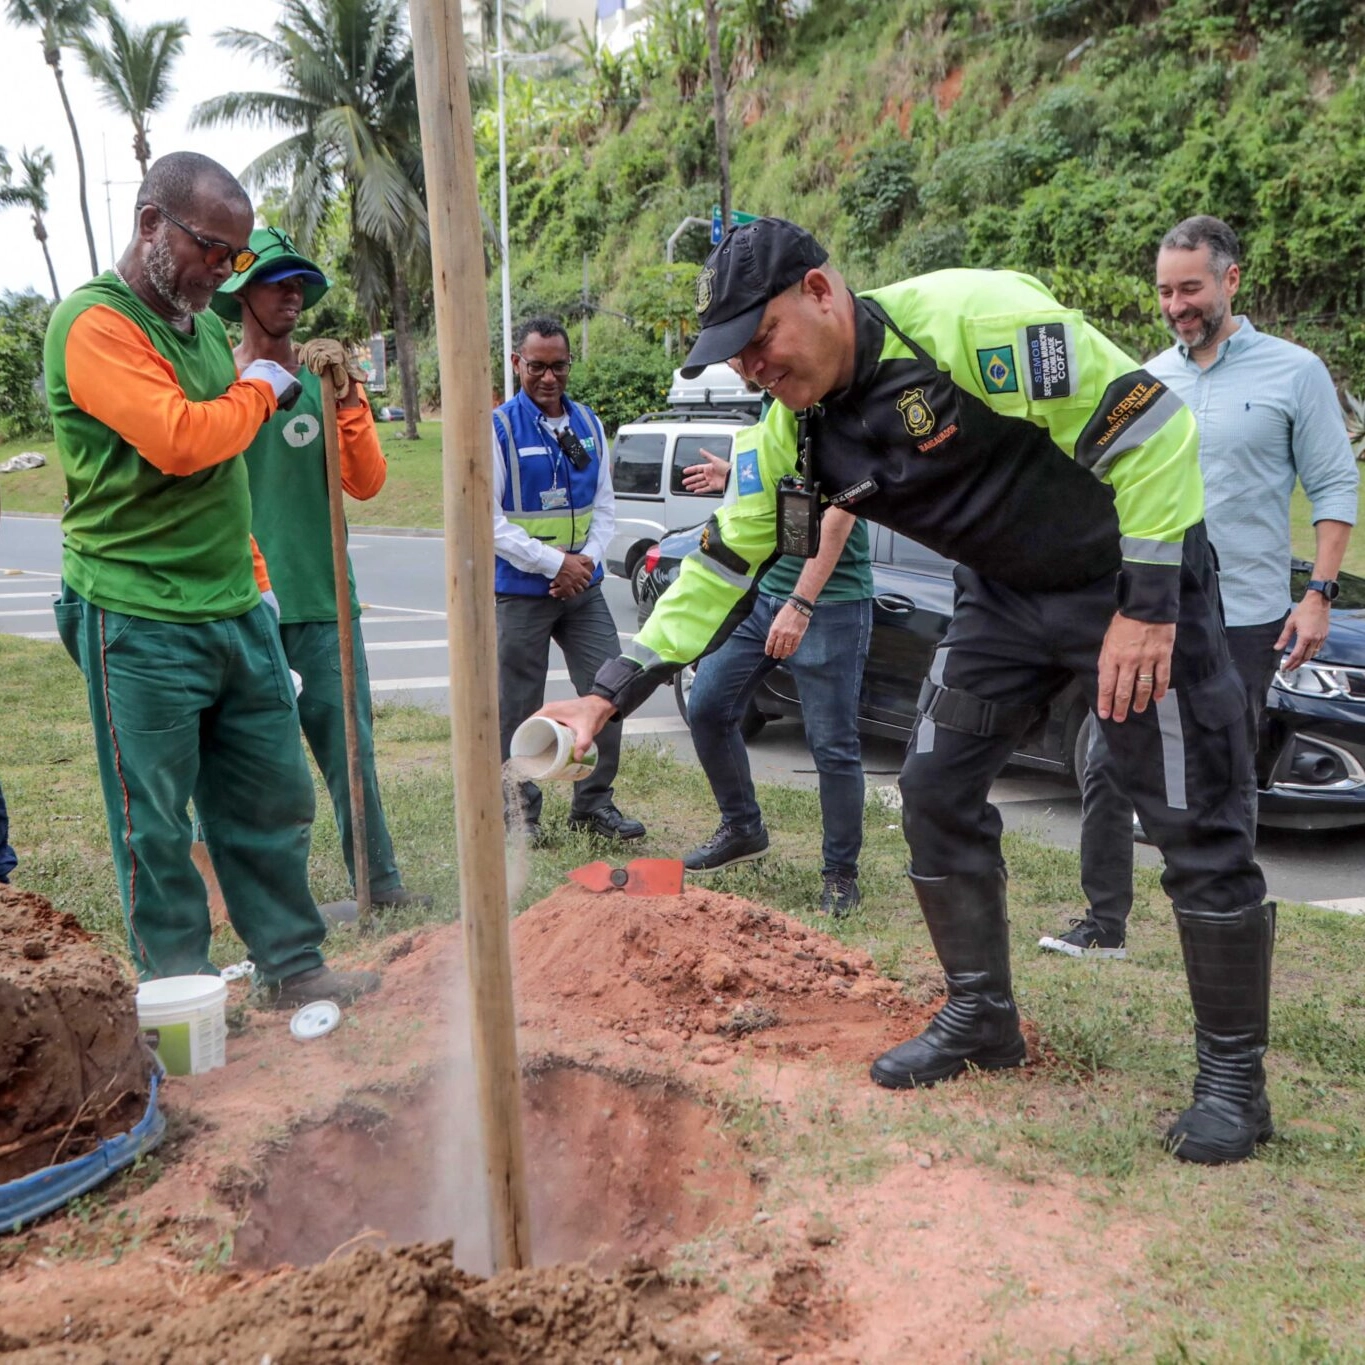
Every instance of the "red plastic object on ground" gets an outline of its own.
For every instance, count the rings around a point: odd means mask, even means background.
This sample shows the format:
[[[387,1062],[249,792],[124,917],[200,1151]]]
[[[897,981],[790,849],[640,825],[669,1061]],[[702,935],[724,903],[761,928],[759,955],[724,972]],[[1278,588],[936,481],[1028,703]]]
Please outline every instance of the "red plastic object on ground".
[[[622,867],[600,861],[574,869],[569,874],[569,879],[591,891],[600,893],[620,890],[631,895],[647,896],[680,894],[683,888],[684,867],[680,859],[635,859]]]

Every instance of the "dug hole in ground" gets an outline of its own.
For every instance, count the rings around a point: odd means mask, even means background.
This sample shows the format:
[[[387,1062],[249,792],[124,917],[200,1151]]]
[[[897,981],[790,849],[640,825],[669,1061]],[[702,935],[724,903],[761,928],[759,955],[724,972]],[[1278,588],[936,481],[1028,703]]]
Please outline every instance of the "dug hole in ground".
[[[640,897],[562,887],[512,923],[535,1268],[490,1277],[460,929],[445,925],[354,945],[344,964],[378,966],[385,983],[322,1039],[294,1041],[287,1014],[249,1009],[221,1070],[170,1080],[161,1091],[169,1132],[163,1148],[119,1183],[91,1194],[54,1239],[51,1220],[0,1242],[0,1357],[7,1362],[326,1362],[331,1365],[444,1362],[881,1362],[1056,1357],[1109,1350],[1123,1325],[1085,1267],[1101,1263],[1115,1284],[1141,1256],[1139,1236],[1105,1224],[1075,1188],[1029,1186],[942,1150],[914,1150],[893,1136],[897,1116],[926,1096],[877,1090],[865,1078],[869,1059],[924,1026],[942,981],[927,959],[917,988],[879,976],[870,958],[778,912],[730,895],[691,888],[676,896]],[[23,1037],[3,1058],[53,1082],[30,1087],[22,1114],[5,1097],[0,1138],[56,1125],[90,1093],[130,1092],[102,1121],[112,1131],[145,1103],[131,986],[121,967],[47,903],[0,887],[0,1047]],[[1031,1086],[1030,1070],[980,1083]],[[77,1057],[58,1096],[61,1049]],[[953,1103],[974,1104],[971,1083],[955,1087]]]

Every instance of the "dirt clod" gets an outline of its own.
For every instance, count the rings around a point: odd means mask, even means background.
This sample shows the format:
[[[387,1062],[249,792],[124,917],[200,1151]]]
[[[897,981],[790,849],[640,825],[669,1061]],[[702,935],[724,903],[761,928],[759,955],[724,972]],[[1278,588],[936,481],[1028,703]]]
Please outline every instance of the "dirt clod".
[[[506,1273],[483,1282],[454,1268],[449,1243],[406,1246],[383,1252],[364,1247],[348,1257],[298,1273],[284,1273],[222,1294],[209,1303],[126,1332],[99,1345],[51,1344],[8,1355],[15,1365],[116,1365],[133,1360],[152,1365],[186,1361],[273,1361],[277,1365],[565,1365],[620,1361],[624,1365],[665,1365],[681,1358],[658,1344],[634,1312],[632,1291],[615,1279],[597,1280],[580,1266]]]
[[[151,1063],[137,1027],[134,986],[122,966],[94,942],[70,914],[59,913],[41,896],[0,885],[0,1075],[5,1081],[0,1107],[0,1184],[90,1152],[103,1139],[129,1130],[146,1111]]]

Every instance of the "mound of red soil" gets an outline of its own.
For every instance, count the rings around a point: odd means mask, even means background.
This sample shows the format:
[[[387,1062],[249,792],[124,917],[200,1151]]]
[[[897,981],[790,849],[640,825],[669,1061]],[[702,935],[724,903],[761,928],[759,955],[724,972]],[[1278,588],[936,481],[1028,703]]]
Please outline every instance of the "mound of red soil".
[[[512,926],[520,1022],[582,1036],[609,1029],[648,1049],[706,1063],[720,1062],[741,1038],[788,1057],[820,1053],[825,1060],[863,1060],[887,1043],[917,1033],[933,1010],[906,997],[900,984],[879,974],[871,957],[776,911],[727,894],[692,888],[674,897],[633,897],[617,892],[597,894],[567,885],[526,911]]]
[[[87,1153],[105,1138],[127,1131],[144,1114],[151,1065],[136,1023],[135,988],[121,965],[98,946],[71,915],[59,913],[42,897],[0,885],[0,1184]]]
[[[659,1342],[635,1308],[633,1292],[617,1280],[598,1280],[579,1266],[506,1273],[482,1282],[455,1269],[448,1244],[407,1246],[383,1253],[368,1249],[306,1271],[288,1272],[224,1293],[208,1304],[163,1317],[99,1344],[64,1343],[17,1350],[4,1356],[15,1365],[178,1365],[182,1362],[271,1362],[275,1365],[556,1365],[663,1365],[684,1359]]]

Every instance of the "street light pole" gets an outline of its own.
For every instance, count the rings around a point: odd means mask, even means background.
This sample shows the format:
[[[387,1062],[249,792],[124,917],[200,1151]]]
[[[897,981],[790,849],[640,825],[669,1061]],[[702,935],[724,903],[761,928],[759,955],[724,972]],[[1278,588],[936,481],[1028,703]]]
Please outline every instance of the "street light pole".
[[[711,221],[691,215],[683,218],[667,239],[666,244],[666,263],[671,266],[674,260],[674,252],[678,241],[683,233],[692,226],[700,226],[710,229]],[[673,347],[672,329],[666,327],[664,337],[665,356],[671,356]],[[671,274],[667,279],[671,281]]]
[[[503,401],[511,399],[513,380],[511,356],[512,341],[510,258],[507,170],[507,148],[505,102],[505,45],[503,0],[498,0],[496,16],[497,28],[496,75],[498,90],[499,174],[501,276],[503,355]]]

